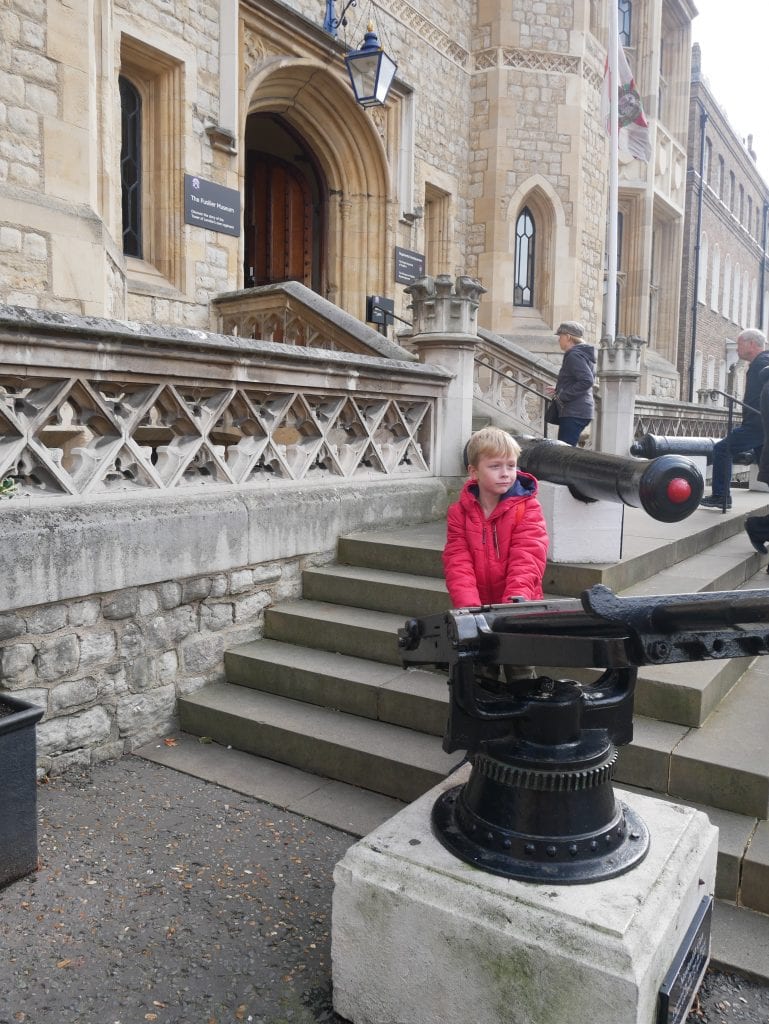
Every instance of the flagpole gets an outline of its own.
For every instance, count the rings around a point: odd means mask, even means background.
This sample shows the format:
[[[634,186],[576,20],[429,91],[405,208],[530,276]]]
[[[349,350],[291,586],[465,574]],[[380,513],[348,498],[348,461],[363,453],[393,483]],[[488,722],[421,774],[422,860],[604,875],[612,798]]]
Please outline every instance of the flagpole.
[[[618,10],[616,0],[609,0],[609,32],[607,57],[609,78],[610,120],[609,190],[608,211],[607,264],[605,322],[605,334],[614,341],[616,333],[617,257],[618,240],[617,235],[618,209],[618,158],[619,116],[618,105],[619,97],[618,48],[619,44],[618,25]]]

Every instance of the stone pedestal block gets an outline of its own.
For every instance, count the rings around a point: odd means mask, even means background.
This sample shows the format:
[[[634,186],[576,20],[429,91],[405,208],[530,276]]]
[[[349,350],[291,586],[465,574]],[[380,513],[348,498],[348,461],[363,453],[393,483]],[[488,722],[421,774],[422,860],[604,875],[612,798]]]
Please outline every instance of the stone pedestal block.
[[[703,898],[713,892],[718,833],[703,813],[624,791],[617,795],[641,815],[652,835],[647,858],[624,875],[598,883],[564,886],[518,882],[488,874],[453,857],[431,834],[430,811],[439,793],[466,780],[469,770],[465,767],[353,846],[334,871],[332,950],[335,1011],[356,1024],[616,1024],[654,1024],[659,990]]]
[[[605,501],[585,502],[574,499],[567,487],[539,480],[539,498],[545,518],[550,541],[548,555],[550,561],[556,563],[582,563],[591,564],[617,561],[621,558],[623,515],[623,505]]]

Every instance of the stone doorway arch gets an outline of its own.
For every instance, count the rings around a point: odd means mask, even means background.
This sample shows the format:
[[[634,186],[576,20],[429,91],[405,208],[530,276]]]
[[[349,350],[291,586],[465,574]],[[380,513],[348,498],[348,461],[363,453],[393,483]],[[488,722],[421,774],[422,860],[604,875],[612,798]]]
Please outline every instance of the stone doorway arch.
[[[268,116],[279,121],[284,130],[302,147],[303,159],[309,162],[317,185],[317,197],[321,210],[318,225],[321,236],[316,243],[317,270],[314,287],[327,298],[362,320],[365,315],[365,295],[385,293],[392,241],[388,224],[390,177],[384,146],[371,118],[356,103],[347,84],[320,63],[307,58],[264,57],[247,74],[245,91],[246,125],[253,118]],[[245,158],[241,170],[244,180],[244,194],[247,190]]]

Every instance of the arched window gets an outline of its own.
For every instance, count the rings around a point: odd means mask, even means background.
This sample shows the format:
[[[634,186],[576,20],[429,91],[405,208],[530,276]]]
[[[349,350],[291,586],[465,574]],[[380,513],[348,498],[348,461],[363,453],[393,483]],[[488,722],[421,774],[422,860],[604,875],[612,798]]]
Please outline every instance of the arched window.
[[[740,317],[740,300],[741,270],[738,262],[734,268],[732,301],[731,320],[738,325]]]
[[[721,312],[728,320],[731,312],[732,267],[731,256],[727,255],[725,260],[723,292]]]
[[[711,184],[712,151],[712,143],[710,139],[706,137],[705,141],[704,156],[704,165],[703,172],[704,182],[709,185]]]
[[[516,222],[515,247],[514,306],[522,306],[529,307],[533,306],[534,267],[534,260],[536,228],[529,208],[525,207],[521,212]]]
[[[720,263],[720,249],[718,244],[714,244],[712,276],[711,279],[711,290],[710,305],[713,310],[717,312],[719,308]]]
[[[140,94],[134,85],[124,76],[119,76],[119,87],[121,106],[121,156],[120,161],[121,181],[123,252],[127,255],[142,259],[142,245],[142,103]]]
[[[712,354],[707,357],[705,380],[705,385],[707,389],[713,389],[715,385],[715,374],[716,370],[715,363],[715,358]]]
[[[632,4],[631,0],[618,0],[618,28],[620,44],[624,47],[631,47],[632,8]]]
[[[704,232],[701,237],[700,252],[698,263],[698,275],[696,301],[704,303],[706,300],[707,290],[708,250],[708,238]]]

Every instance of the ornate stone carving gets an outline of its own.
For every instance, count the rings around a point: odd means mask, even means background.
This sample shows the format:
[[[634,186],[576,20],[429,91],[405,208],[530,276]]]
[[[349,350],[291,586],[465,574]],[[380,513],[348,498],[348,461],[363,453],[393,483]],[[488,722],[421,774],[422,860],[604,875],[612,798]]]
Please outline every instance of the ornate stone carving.
[[[433,402],[425,398],[379,394],[372,396],[333,389],[321,392],[255,383],[230,387],[198,381],[165,383],[61,378],[0,377],[0,478],[11,478],[19,496],[36,497],[175,488],[183,486],[250,484],[324,477],[369,478],[429,473],[433,425]],[[285,329],[286,341],[299,341],[299,324],[290,322]]]
[[[469,63],[470,55],[468,51],[460,46],[436,25],[423,16],[406,0],[390,0],[389,7],[391,15],[400,20],[416,35],[435,49],[462,67],[466,67]]]
[[[247,77],[251,70],[267,56],[267,50],[263,40],[255,34],[253,30],[249,28],[245,28],[243,36],[244,71]]]
[[[427,334],[460,334],[472,336],[477,335],[477,312],[481,295],[487,290],[475,279],[463,275],[454,280],[447,273],[433,277],[425,277],[404,289],[412,297],[413,323],[413,332],[415,336]]]
[[[565,74],[579,74],[581,62],[579,57],[566,54],[514,48],[502,48],[502,66],[532,70],[540,70]]]

